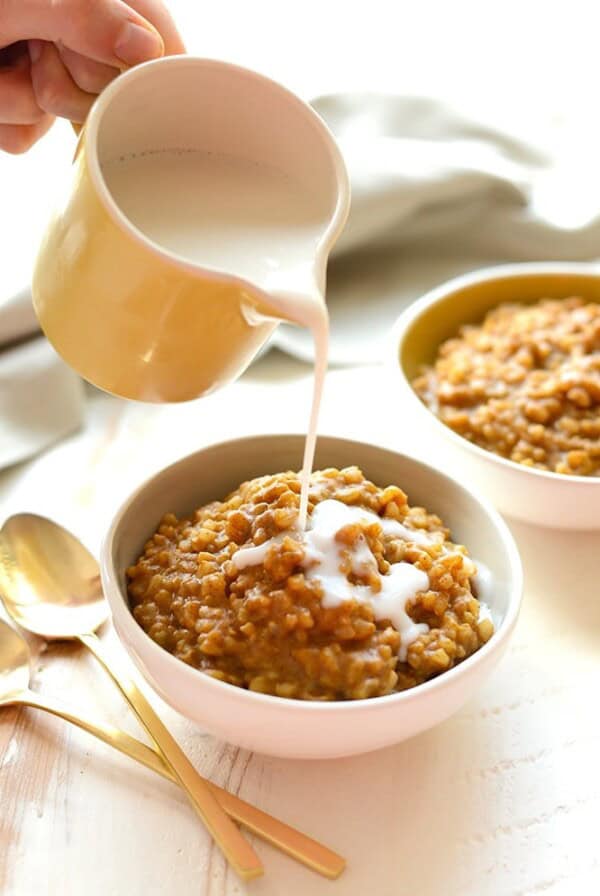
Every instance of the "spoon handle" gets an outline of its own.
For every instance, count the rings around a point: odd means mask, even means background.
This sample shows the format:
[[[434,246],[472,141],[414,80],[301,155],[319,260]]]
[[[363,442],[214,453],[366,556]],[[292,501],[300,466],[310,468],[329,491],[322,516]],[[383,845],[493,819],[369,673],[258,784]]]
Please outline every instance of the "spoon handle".
[[[341,856],[306,835],[207,780],[207,785],[229,816],[246,827],[255,834],[306,866],[331,879],[337,878],[345,868],[345,861]],[[26,690],[6,698],[0,698],[0,706],[22,705],[46,711],[71,723],[170,781],[177,783],[173,773],[154,750],[129,735],[107,724],[96,722],[80,714],[76,715],[56,700],[45,697],[30,690]]]
[[[127,755],[166,778],[174,780],[172,773],[168,770],[158,755],[153,750],[129,735],[108,724],[93,721],[84,715],[79,714],[75,715],[71,710],[55,699],[46,697],[28,689],[0,699],[0,706],[25,706],[42,710],[71,723],[94,736],[101,741]]]
[[[236,826],[227,816],[211,792],[206,782],[199,775],[144,696],[133,681],[116,670],[112,659],[102,643],[95,634],[89,633],[77,636],[81,643],[89,649],[111,677],[121,691],[155,744],[159,753],[183,790],[231,865],[243,879],[249,880],[259,876],[264,872],[262,862]]]

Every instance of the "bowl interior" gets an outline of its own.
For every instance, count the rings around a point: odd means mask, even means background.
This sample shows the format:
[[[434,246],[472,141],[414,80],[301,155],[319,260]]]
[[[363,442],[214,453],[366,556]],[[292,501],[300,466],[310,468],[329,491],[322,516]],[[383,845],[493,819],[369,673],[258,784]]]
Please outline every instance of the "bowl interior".
[[[163,514],[170,511],[182,517],[208,501],[223,498],[245,480],[262,475],[300,468],[304,446],[304,435],[275,435],[246,438],[211,446],[185,458],[158,474],[138,490],[117,516],[105,545],[123,600],[126,604],[125,570],[139,555],[145,542],[155,530]],[[396,484],[407,493],[411,505],[420,505],[438,514],[450,528],[454,540],[467,546],[472,557],[484,563],[493,574],[494,592],[490,608],[497,628],[506,617],[512,600],[520,597],[520,561],[508,531],[496,513],[451,479],[414,459],[365,443],[330,437],[321,437],[318,441],[314,469],[358,465],[368,479],[381,486]]]
[[[436,298],[415,311],[414,317],[403,332],[399,349],[400,366],[409,382],[419,374],[423,365],[433,363],[440,343],[457,334],[460,325],[479,323],[488,311],[501,303],[516,302],[531,304],[542,298],[564,298],[578,294],[589,301],[600,302],[600,274],[590,272],[555,272],[523,271],[516,273],[499,273],[475,282],[465,282],[454,290],[451,284],[435,292]]]

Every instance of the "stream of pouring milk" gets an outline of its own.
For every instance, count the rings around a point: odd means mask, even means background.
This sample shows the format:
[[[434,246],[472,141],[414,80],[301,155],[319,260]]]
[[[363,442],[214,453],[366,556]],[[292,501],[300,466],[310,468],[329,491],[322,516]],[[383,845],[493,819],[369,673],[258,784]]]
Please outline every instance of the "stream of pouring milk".
[[[157,150],[125,156],[102,165],[105,181],[118,206],[135,227],[156,244],[185,260],[239,277],[258,287],[272,298],[269,304],[283,317],[312,330],[315,347],[314,389],[301,476],[302,487],[299,522],[302,529],[306,523],[309,479],[313,466],[319,410],[327,365],[328,343],[328,315],[324,297],[315,281],[314,266],[317,245],[330,217],[326,197],[313,195],[275,168],[226,155],[186,150]]]

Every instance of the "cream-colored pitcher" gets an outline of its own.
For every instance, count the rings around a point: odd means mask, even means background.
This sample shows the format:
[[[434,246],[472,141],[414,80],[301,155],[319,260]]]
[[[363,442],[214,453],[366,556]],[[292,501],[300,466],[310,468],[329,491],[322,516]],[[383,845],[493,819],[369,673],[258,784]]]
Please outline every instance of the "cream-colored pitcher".
[[[181,401],[196,398],[239,377],[281,319],[301,321],[294,298],[324,292],[327,257],[348,215],[349,183],[340,153],[326,126],[310,107],[281,86],[260,75],[229,64],[180,55],[150,62],[123,73],[101,94],[92,109],[77,147],[70,193],[51,221],[39,252],[33,280],[34,305],[44,332],[67,363],[93,384],[119,396],[146,401]],[[179,224],[186,227],[188,246],[170,241]],[[133,160],[146,179],[133,182]],[[269,192],[260,184],[269,171]],[[198,227],[193,226],[197,195]],[[163,228],[168,217],[172,231]]]

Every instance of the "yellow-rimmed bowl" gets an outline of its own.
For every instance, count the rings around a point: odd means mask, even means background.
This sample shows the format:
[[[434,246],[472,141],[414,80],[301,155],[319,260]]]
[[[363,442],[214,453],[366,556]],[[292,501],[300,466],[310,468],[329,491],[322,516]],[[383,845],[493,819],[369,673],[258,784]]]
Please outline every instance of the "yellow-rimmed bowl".
[[[404,413],[398,416],[406,427],[406,416],[424,439],[442,442],[444,450],[444,469],[468,487],[480,490],[504,515],[551,528],[593,530],[600,529],[600,478],[558,474],[524,466],[489,452],[463,438],[440,421],[421,401],[411,384],[424,365],[433,363],[440,344],[457,333],[462,324],[480,323],[488,311],[505,302],[521,302],[531,304],[542,298],[563,298],[576,295],[590,301],[600,302],[600,269],[588,264],[566,263],[522,263],[490,268],[456,278],[429,292],[400,316],[393,330],[391,360]]]

